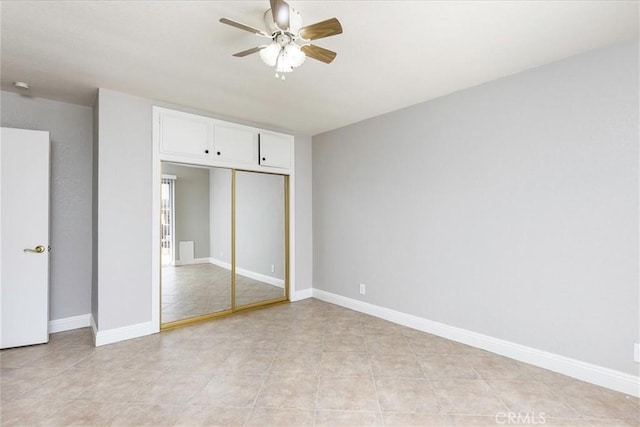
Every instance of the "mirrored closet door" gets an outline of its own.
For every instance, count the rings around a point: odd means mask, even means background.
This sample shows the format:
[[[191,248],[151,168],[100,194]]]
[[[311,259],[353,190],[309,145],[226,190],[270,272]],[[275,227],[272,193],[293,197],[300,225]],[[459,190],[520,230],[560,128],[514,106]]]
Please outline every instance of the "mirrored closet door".
[[[288,296],[288,177],[282,175],[240,171],[229,169],[162,162],[161,213],[161,328],[168,328],[234,312],[234,311],[286,300]]]
[[[165,323],[231,310],[231,185],[232,175],[230,170],[168,163],[162,163],[161,262],[162,266],[161,277],[161,322]]]
[[[266,301],[277,300],[286,296],[285,287],[285,254],[287,253],[285,245],[285,192],[285,176],[255,172],[239,171],[236,173],[235,222],[235,249],[236,257],[235,280],[235,306],[251,306]]]

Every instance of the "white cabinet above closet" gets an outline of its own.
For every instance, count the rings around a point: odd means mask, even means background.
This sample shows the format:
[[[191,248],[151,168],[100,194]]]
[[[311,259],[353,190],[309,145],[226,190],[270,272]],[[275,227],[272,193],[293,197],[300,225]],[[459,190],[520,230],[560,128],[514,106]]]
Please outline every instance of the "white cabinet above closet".
[[[215,159],[223,161],[228,161],[236,163],[242,163],[253,164],[257,163],[258,145],[258,134],[257,130],[251,128],[228,124],[216,123],[215,128]]]
[[[163,109],[160,115],[159,126],[159,136],[160,152],[164,154],[184,156],[192,159],[210,159],[214,136],[214,126],[212,122],[205,117],[181,112]]]
[[[259,141],[260,161],[260,165],[282,168],[290,168],[293,149],[293,138],[288,135],[277,134],[269,132],[261,132]]]
[[[293,136],[196,115],[159,107],[153,107],[154,129],[154,143],[159,151],[160,160],[182,163],[195,164],[288,174],[293,167],[294,140]]]

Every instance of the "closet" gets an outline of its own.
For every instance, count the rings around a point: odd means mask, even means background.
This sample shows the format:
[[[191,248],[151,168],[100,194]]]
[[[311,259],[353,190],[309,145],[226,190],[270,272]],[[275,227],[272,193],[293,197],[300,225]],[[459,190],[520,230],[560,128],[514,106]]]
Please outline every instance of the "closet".
[[[293,165],[293,140],[292,136],[154,106],[154,139],[159,154],[160,172],[157,183],[160,188],[159,217],[160,321],[161,329],[167,329],[251,308],[289,300],[290,177]]]

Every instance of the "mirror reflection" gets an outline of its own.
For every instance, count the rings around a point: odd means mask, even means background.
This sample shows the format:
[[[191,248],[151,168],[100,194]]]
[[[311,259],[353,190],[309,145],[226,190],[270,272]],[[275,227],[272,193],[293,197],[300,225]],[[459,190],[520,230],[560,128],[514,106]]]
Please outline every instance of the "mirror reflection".
[[[236,171],[236,220],[235,244],[236,256],[235,285],[236,307],[285,297],[285,176],[252,172]]]
[[[161,250],[162,274],[161,299],[162,303],[161,324],[231,309],[231,171],[227,169],[202,167],[162,162]]]

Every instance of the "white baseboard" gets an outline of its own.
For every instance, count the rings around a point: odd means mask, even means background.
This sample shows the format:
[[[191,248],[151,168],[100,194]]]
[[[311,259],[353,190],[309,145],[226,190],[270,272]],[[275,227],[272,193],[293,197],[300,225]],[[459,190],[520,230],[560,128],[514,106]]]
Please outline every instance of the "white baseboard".
[[[101,331],[97,329],[93,316],[91,316],[91,326],[94,337],[94,342],[96,347],[114,343],[143,336],[146,336],[155,333],[152,322],[146,322],[108,330]]]
[[[49,321],[48,326],[49,333],[55,333],[67,331],[82,328],[89,327],[91,314],[85,314],[71,317],[53,320]]]
[[[188,261],[180,261],[176,260],[174,264],[176,266],[192,265],[197,264],[205,264],[210,263],[210,258],[195,258],[195,259]]]
[[[270,276],[244,269],[236,267],[236,274],[256,280],[265,283],[282,288],[284,288],[284,280]],[[208,262],[215,265],[228,270],[231,270],[231,264],[225,262],[214,258],[208,258]]]
[[[313,297],[318,299],[415,329],[485,350],[594,384],[621,392],[633,396],[640,397],[640,377],[530,347],[437,322],[335,294],[318,289],[312,289]]]
[[[313,297],[313,291],[312,287],[307,289],[300,290],[296,292],[295,292],[290,295],[290,302],[294,302],[302,300]]]

